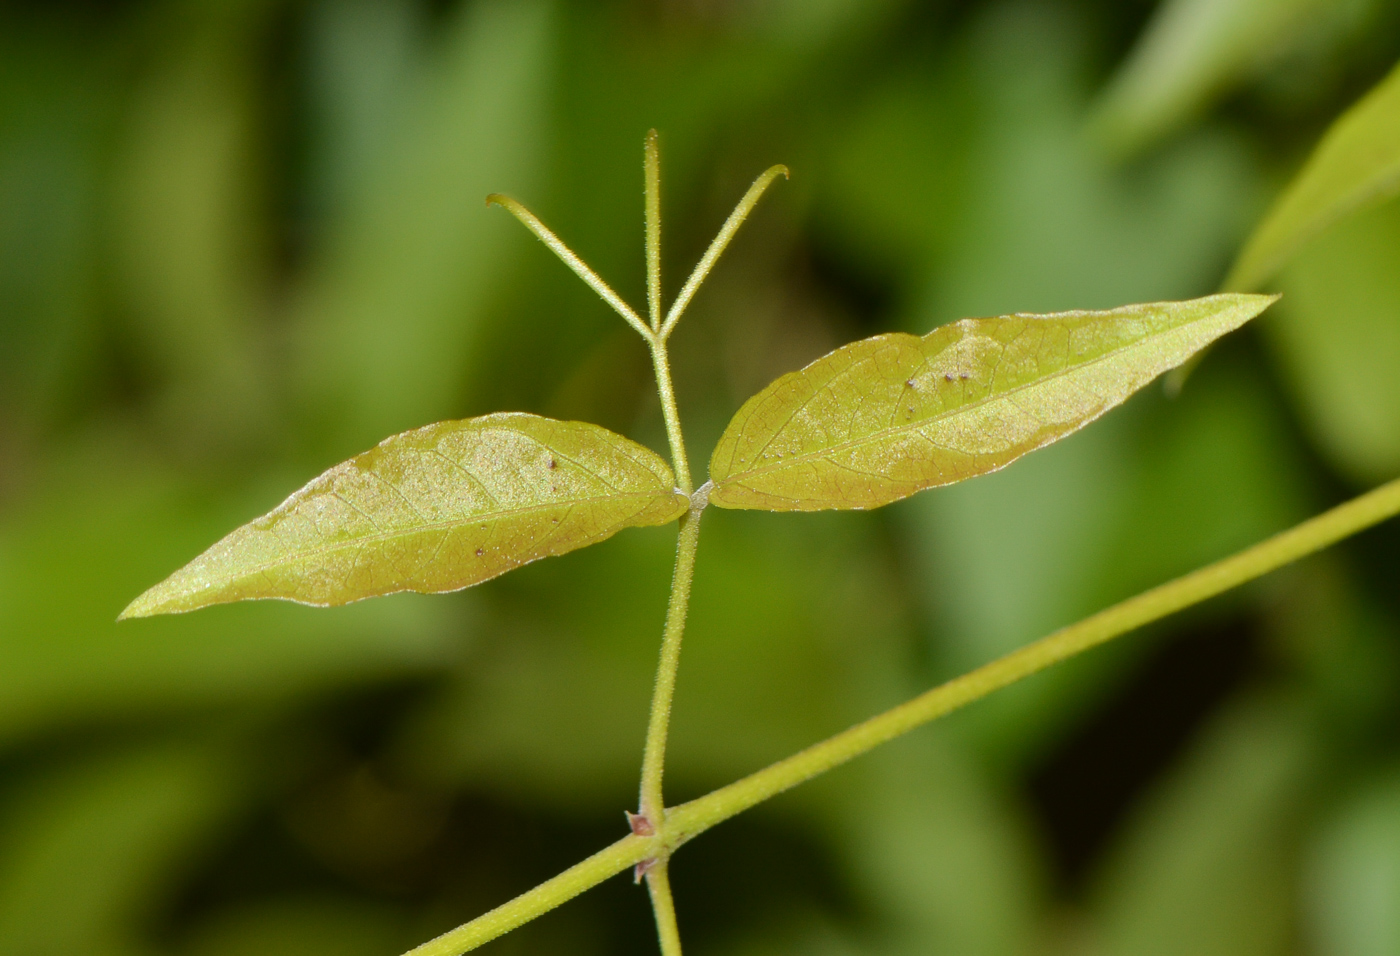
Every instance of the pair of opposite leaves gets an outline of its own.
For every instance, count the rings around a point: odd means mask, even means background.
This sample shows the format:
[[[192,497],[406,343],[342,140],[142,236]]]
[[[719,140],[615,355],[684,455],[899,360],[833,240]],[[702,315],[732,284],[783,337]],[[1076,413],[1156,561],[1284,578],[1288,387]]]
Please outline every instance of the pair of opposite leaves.
[[[876,508],[929,488],[990,472],[1089,423],[1170,368],[1267,308],[1275,296],[1223,294],[1188,301],[1142,304],[1107,311],[965,319],[919,337],[895,332],[848,344],[769,385],[743,405],[722,436],[710,460],[710,487],[696,493],[719,507],[779,511]],[[241,599],[278,598],[318,605],[334,605],[401,591],[446,592],[482,582],[528,562],[602,541],[625,527],[668,524],[693,507],[665,461],[650,450],[599,426],[514,412],[434,424],[385,439],[379,446],[325,472],[268,514],[236,530],[130,605],[122,618],[178,612]]]

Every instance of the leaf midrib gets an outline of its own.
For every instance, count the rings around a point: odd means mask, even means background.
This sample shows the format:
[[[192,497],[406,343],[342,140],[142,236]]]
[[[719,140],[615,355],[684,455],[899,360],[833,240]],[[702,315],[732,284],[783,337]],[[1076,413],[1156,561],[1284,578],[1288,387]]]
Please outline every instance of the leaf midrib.
[[[875,435],[844,441],[812,453],[801,454],[777,463],[745,470],[720,479],[716,482],[717,486],[736,480],[741,476],[747,479],[756,477],[797,464],[805,464],[848,449],[875,442],[968,412],[986,404],[1047,383],[1077,370],[1091,367],[1129,350],[1141,346],[1148,340],[1144,339],[1127,346],[1110,351],[1090,361],[1067,367],[1059,372],[1001,392],[993,393],[948,412],[921,419],[915,422],[887,428]],[[1182,331],[1214,317],[1208,316],[1172,328],[1170,332]],[[779,428],[764,446],[766,448],[783,429]]]
[[[428,523],[403,531],[380,532],[305,551],[250,567],[238,572],[237,577],[250,576],[296,561],[313,558],[349,548],[361,547],[415,534],[442,530],[484,519],[497,520],[502,517],[514,517],[564,507],[569,508],[612,500],[650,497],[661,498],[663,493],[626,492],[608,495],[571,499],[520,508],[474,515],[469,518],[459,518]],[[667,491],[665,495],[674,495],[675,491]]]

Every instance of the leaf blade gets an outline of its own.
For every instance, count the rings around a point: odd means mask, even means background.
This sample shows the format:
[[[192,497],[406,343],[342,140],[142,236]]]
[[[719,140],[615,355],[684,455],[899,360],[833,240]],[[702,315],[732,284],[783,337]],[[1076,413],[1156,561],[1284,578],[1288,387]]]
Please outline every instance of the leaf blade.
[[[1142,35],[1110,81],[1093,119],[1099,137],[1118,155],[1127,156],[1160,141],[1267,66],[1318,33],[1337,29],[1338,5],[1325,0],[1170,0],[1158,6]]]
[[[875,508],[929,488],[997,470],[1026,453],[1071,433],[1126,399],[1136,389],[1264,310],[1277,297],[1225,294],[1184,302],[1150,303],[1106,311],[968,319],[940,327],[921,338],[901,333],[882,335],[842,347],[801,370],[782,377],[745,403],[723,434],[712,457],[710,502],[721,507],[785,511]]]
[[[121,618],[180,612],[229,601],[272,598],[328,607],[395,592],[444,593],[477,584],[532,561],[596,543],[626,527],[665,524],[687,510],[689,500],[677,490],[669,465],[649,450],[594,424],[558,421],[522,413],[501,413],[474,419],[438,423],[387,438],[380,445],[325,472],[266,515],[235,530],[189,564],[133,601]]]
[[[1226,280],[1225,289],[1245,291],[1259,287],[1310,239],[1348,214],[1400,194],[1400,66],[1395,67],[1389,75],[1333,123],[1299,173],[1250,237]]]

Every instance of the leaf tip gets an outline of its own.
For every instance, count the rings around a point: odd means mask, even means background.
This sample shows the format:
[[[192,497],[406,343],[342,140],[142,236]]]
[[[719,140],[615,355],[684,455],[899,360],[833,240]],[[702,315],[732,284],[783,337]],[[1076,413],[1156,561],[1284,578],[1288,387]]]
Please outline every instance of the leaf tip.
[[[117,617],[117,621],[148,617],[161,613],[161,602],[155,594],[159,587],[159,585],[144,592],[128,604]]]
[[[117,617],[118,621],[169,614],[183,613],[204,607],[211,603],[223,603],[216,595],[211,600],[206,587],[191,586],[188,565],[140,594]]]

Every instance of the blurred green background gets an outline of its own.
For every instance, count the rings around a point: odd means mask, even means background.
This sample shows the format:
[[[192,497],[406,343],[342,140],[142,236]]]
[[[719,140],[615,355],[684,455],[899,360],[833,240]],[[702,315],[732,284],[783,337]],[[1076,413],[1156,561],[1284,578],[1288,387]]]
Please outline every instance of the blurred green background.
[[[634,303],[643,296],[641,142],[648,126],[662,131],[666,287],[673,292],[753,175],[776,161],[792,167],[735,243],[673,340],[678,386],[696,467],[744,397],[843,341],[895,328],[921,332],[958,316],[1100,307],[1213,292],[1250,229],[1334,117],[1387,73],[1400,53],[1400,2],[1385,0],[9,0],[0,3],[0,956],[391,956],[487,909],[622,835],[634,795],[675,529],[643,529],[449,597],[400,596],[329,611],[260,603],[115,626],[125,602],[325,468],[409,426],[506,409],[590,420],[665,449],[643,344],[485,193],[505,190],[528,204]],[[1400,950],[1400,531],[1395,523],[1003,693],[734,821],[685,849],[672,870],[691,954],[1383,956]],[[713,510],[707,519],[677,700],[668,787],[673,802],[693,797],[1112,601],[1227,553],[1400,472],[1400,202],[1348,218],[1309,245],[1276,281],[1285,301],[1211,353],[1176,400],[1154,386],[1093,427],[1002,472],[868,514],[780,516]],[[656,950],[645,894],[620,877],[495,944],[491,953],[646,954]]]

